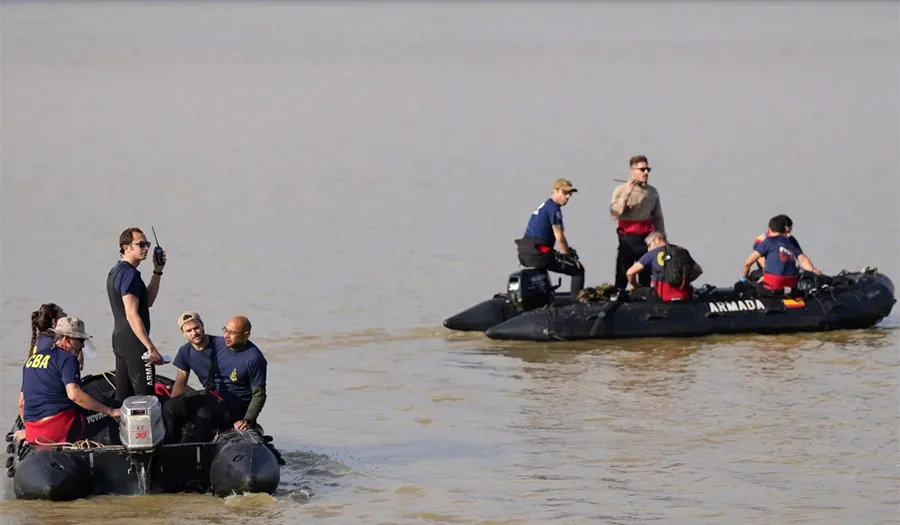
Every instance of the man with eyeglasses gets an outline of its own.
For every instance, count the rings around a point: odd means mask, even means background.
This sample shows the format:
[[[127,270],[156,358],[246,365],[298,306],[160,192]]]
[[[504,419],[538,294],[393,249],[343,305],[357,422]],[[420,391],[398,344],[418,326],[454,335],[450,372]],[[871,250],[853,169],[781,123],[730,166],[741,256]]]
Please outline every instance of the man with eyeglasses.
[[[561,207],[565,206],[573,194],[578,191],[568,179],[560,178],[553,183],[551,196],[532,212],[523,237],[516,240],[519,261],[523,266],[539,269],[545,269],[553,272],[571,276],[571,292],[574,298],[584,288],[585,270],[579,260],[576,252],[569,244],[566,236]],[[558,243],[559,247],[558,251],[553,248]]]
[[[107,283],[107,293],[114,320],[112,344],[116,365],[116,401],[123,401],[132,395],[155,395],[155,366],[164,360],[150,338],[150,322],[149,309],[156,300],[166,259],[164,250],[158,258],[154,252],[153,261],[154,269],[149,285],[145,284],[137,267],[148,255],[151,244],[139,228],[133,227],[122,231],[119,240],[121,258],[108,274]],[[141,357],[145,352],[149,355],[146,361]]]
[[[224,337],[207,335],[198,312],[186,311],[178,319],[179,330],[188,342],[180,348],[173,364],[178,370],[170,399],[163,408],[168,443],[208,441],[213,438],[213,431],[231,428],[246,430],[254,426],[266,400],[267,361],[257,346],[249,341],[251,323],[245,316],[234,317],[223,327]],[[185,386],[192,371],[203,385],[203,390],[185,395]]]
[[[665,234],[664,221],[659,195],[657,189],[647,183],[650,169],[646,155],[636,155],[629,160],[630,176],[628,181],[615,188],[611,199],[610,212],[613,219],[617,221],[617,231],[619,242],[617,255],[615,284],[618,289],[625,289],[628,283],[627,271],[643,255],[647,252],[646,237],[655,231]],[[641,286],[650,286],[651,278],[651,268],[645,268],[637,278]]]

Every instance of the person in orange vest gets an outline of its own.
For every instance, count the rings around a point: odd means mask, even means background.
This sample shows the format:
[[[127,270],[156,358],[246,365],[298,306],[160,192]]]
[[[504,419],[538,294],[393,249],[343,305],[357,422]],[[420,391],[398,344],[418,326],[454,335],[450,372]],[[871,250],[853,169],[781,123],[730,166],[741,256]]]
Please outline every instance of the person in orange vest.
[[[617,232],[619,241],[616,265],[615,287],[624,289],[628,284],[627,272],[639,258],[647,252],[645,241],[648,234],[655,231],[665,233],[663,214],[659,194],[656,188],[647,183],[651,169],[646,156],[638,155],[629,159],[630,175],[629,181],[616,187],[612,195],[610,210],[611,217],[617,221]],[[651,268],[646,268],[639,274],[638,281],[643,286],[650,286],[651,276]]]

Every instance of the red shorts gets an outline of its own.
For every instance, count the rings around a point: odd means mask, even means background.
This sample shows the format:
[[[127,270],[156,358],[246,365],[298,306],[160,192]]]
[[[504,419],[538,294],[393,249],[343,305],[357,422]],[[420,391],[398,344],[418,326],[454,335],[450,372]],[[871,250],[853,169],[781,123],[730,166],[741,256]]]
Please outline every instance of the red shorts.
[[[52,442],[61,443],[67,441],[69,432],[80,416],[75,408],[70,408],[37,422],[25,422],[26,438],[26,442],[35,443],[36,438],[41,438],[42,442]]]

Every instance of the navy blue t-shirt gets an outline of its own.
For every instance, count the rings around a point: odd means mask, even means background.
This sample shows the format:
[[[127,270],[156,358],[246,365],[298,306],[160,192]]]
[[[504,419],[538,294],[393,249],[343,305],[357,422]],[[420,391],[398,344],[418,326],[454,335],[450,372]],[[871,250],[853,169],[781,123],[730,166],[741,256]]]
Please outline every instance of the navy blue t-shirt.
[[[78,359],[74,354],[60,349],[54,346],[50,350],[36,353],[30,356],[23,367],[22,393],[24,398],[24,421],[35,422],[63,411],[75,407],[75,403],[69,399],[66,390],[66,385],[73,383],[80,384],[81,380]]]
[[[216,374],[216,392],[224,401],[235,401],[248,405],[252,398],[252,386],[266,386],[267,361],[256,345],[248,341],[242,351],[235,352],[228,348],[222,336],[210,336],[207,346],[201,351],[195,350],[191,344],[187,343],[180,348],[173,365],[182,370],[189,370],[196,374],[201,384],[205,384],[210,368],[210,359],[214,359]]]
[[[764,240],[769,237],[767,232],[762,234],[755,239],[753,245],[753,250]],[[795,237],[791,236],[788,237],[784,236],[783,237],[791,242],[796,248],[798,250],[802,252],[802,250],[798,242]]]
[[[36,337],[34,346],[31,351],[30,355],[39,352],[45,352],[52,348],[55,345],[54,338],[46,334],[41,333]]]
[[[141,272],[127,262],[121,260],[116,264],[123,267],[116,275],[114,285],[117,292],[123,297],[129,293],[135,296],[138,300],[138,312],[143,322],[146,332],[150,334],[150,321],[148,297],[146,286],[141,276]],[[130,330],[130,324],[126,326],[121,328]]]
[[[541,240],[547,245],[551,247],[555,245],[555,237],[552,226],[559,225],[564,229],[563,217],[561,207],[552,200],[552,198],[548,198],[545,202],[540,205],[532,214],[530,218],[524,234],[525,237],[533,237]]]
[[[173,363],[176,368],[188,372],[193,372],[198,378],[201,385],[205,385],[210,369],[210,360],[215,348],[217,339],[221,340],[224,337],[218,336],[208,336],[208,341],[202,350],[196,350],[190,342],[184,344],[179,349]]]
[[[793,276],[798,274],[797,259],[803,252],[800,248],[799,243],[791,238],[787,238],[782,235],[776,235],[778,236],[768,237],[757,245],[755,249],[761,256],[765,257],[765,273],[777,276]]]

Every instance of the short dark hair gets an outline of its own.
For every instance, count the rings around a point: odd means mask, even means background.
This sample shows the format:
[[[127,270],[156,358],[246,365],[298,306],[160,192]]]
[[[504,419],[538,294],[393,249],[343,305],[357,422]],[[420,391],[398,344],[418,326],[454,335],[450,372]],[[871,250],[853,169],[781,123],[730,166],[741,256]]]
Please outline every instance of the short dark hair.
[[[131,244],[134,239],[134,233],[139,233],[143,234],[142,230],[136,227],[128,228],[121,233],[119,239],[120,255],[124,255],[124,247]]]
[[[630,158],[629,163],[629,167],[632,167],[636,165],[641,162],[649,163],[649,162],[646,156],[642,155],[637,155]]]
[[[777,233],[782,234],[786,233],[786,215],[778,215],[771,218],[768,224],[768,228],[773,232]]]

